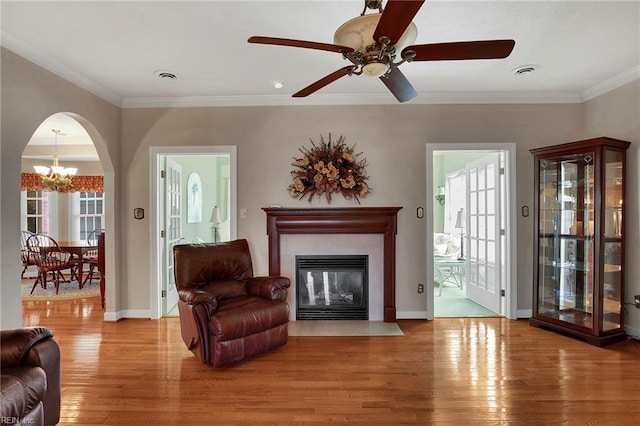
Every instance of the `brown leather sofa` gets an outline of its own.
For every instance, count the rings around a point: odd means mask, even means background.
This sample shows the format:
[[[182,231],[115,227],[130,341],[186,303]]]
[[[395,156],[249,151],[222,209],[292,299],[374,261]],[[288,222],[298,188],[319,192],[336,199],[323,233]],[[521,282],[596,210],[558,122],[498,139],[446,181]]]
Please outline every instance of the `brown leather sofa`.
[[[0,415],[2,424],[22,424],[51,426],[59,423],[61,390],[60,373],[60,350],[51,330],[41,327],[27,327],[19,329],[0,331],[0,347],[1,351],[0,368]]]
[[[286,300],[290,279],[283,277],[254,277],[250,252],[247,241],[243,239],[224,243],[189,245],[178,245],[174,247],[175,275],[179,298],[178,304],[183,342],[204,363],[219,367],[283,345],[287,342],[289,308]]]

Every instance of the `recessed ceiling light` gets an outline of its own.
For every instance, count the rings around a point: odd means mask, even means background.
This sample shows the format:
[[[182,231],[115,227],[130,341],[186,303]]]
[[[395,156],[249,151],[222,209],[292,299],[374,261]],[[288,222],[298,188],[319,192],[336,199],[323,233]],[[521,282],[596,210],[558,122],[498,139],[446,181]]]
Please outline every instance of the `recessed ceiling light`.
[[[163,70],[156,70],[154,74],[158,77],[162,79],[173,80],[177,80],[178,78],[176,74],[169,71]]]
[[[523,65],[513,69],[512,72],[517,76],[529,75],[530,74],[536,71],[540,68],[540,66],[536,64],[529,64],[527,65]]]
[[[285,82],[281,80],[273,80],[271,83],[273,87],[277,89],[281,89],[285,86]]]

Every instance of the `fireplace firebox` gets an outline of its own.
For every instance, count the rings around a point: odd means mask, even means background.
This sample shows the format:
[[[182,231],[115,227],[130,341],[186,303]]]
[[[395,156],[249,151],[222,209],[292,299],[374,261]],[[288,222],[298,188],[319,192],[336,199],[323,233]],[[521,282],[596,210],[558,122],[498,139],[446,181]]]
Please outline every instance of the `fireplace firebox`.
[[[296,257],[296,291],[297,299],[296,320],[368,320],[368,255],[306,255]]]

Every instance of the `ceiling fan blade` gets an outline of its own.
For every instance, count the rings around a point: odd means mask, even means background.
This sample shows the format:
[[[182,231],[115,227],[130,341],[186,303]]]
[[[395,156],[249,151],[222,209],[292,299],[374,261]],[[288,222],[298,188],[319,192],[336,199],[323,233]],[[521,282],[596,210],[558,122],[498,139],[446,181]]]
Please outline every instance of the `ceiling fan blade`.
[[[292,97],[305,97],[311,94],[333,82],[342,77],[351,73],[351,72],[355,67],[352,65],[340,69],[330,74],[315,82],[301,90],[293,94]]]
[[[391,72],[386,76],[380,78],[380,79],[400,102],[408,101],[417,96],[417,93],[411,84],[397,67],[392,67]]]
[[[416,61],[432,61],[455,60],[484,59],[500,59],[508,57],[512,51],[515,45],[515,40],[489,40],[487,41],[478,41],[458,42],[431,44],[415,45],[406,47],[402,52],[403,57],[407,51],[414,51],[417,55],[411,60]]]
[[[294,47],[328,51],[340,53],[347,52],[353,52],[353,48],[349,47],[332,44],[315,42],[300,40],[280,38],[257,36],[253,36],[248,39],[249,43],[276,45]]]
[[[374,33],[373,38],[377,43],[383,35],[390,38],[391,44],[395,44],[403,34],[423,4],[425,0],[388,0]]]

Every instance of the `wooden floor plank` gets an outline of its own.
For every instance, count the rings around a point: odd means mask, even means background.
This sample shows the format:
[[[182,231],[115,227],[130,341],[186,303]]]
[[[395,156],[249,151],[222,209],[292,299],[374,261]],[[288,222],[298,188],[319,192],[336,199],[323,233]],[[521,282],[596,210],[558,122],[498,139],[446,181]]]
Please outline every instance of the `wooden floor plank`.
[[[602,349],[572,338],[529,326],[528,322],[496,318],[438,319],[434,321],[398,321],[405,336],[341,337],[290,337],[286,346],[227,368],[215,369],[202,365],[181,341],[178,317],[155,320],[131,319],[104,323],[98,297],[84,300],[23,302],[24,324],[46,326],[53,330],[62,350],[62,424],[91,425],[117,425],[304,424],[315,425],[338,424],[515,424],[519,425],[574,424],[632,425],[640,415],[640,344],[629,340]]]

